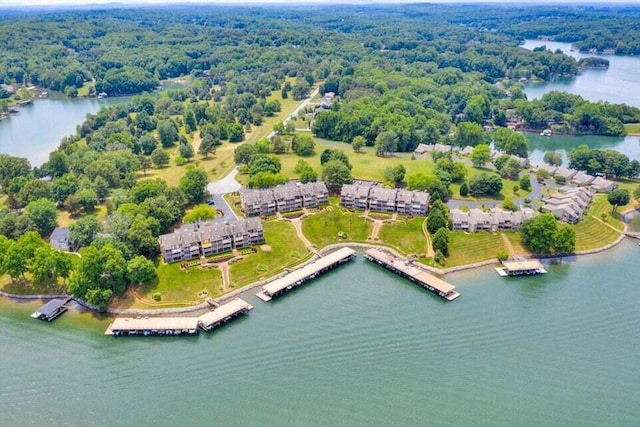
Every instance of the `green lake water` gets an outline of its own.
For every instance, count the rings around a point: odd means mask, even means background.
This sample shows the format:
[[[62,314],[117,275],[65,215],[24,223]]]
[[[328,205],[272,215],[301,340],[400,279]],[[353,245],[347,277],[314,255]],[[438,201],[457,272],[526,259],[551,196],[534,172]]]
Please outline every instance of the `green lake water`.
[[[267,304],[250,297],[255,310],[215,332],[194,337],[115,338],[102,336],[108,322],[70,311],[50,325],[27,317],[37,304],[17,304],[0,299],[0,411],[3,425],[254,425],[258,426],[371,425],[418,425],[493,426],[640,425],[640,274],[640,247],[629,241],[611,251],[551,266],[547,275],[529,278],[501,278],[490,268],[447,276],[463,296],[449,303],[359,257],[353,262]]]

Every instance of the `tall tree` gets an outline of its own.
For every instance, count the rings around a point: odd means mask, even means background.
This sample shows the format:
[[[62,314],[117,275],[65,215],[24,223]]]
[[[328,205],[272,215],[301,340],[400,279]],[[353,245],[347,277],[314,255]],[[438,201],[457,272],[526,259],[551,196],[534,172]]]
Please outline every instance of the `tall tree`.
[[[629,203],[630,199],[630,194],[628,190],[624,189],[615,189],[607,192],[607,198],[608,202],[612,205],[612,215],[616,212],[618,206],[623,206]]]
[[[56,208],[55,203],[47,199],[41,198],[28,204],[24,211],[26,216],[34,225],[41,236],[45,236],[52,232],[57,224],[57,220],[58,212]]]

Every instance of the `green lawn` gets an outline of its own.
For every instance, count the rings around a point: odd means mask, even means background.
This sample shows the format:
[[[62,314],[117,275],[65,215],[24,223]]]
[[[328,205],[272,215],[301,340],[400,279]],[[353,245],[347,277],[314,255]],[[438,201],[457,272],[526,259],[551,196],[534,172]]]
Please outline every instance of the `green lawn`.
[[[618,230],[624,229],[624,224],[618,219],[611,217],[611,208],[605,195],[597,195],[579,223],[574,226],[576,234],[576,251],[581,251],[594,249],[602,247],[616,240],[621,234],[597,220],[602,218],[602,214],[605,214],[606,223]]]
[[[207,269],[196,266],[192,267],[187,270],[180,269],[180,262],[169,264],[162,264],[157,267],[158,277],[158,282],[148,285],[142,287],[132,286],[134,291],[141,295],[144,299],[151,300],[154,293],[159,292],[162,298],[160,302],[163,304],[192,304],[202,302],[205,298],[199,298],[197,294],[206,289],[208,296],[215,297],[222,294],[222,278],[220,270],[214,267]],[[135,306],[146,306],[143,301],[136,301]]]
[[[267,251],[258,247],[258,253],[245,256],[243,260],[235,262],[230,266],[230,276],[231,284],[236,288],[260,280],[268,278],[282,272],[284,268],[291,267],[307,259],[309,254],[303,243],[297,236],[294,227],[291,223],[283,221],[264,221],[263,225],[266,244],[271,248]]]
[[[425,220],[424,216],[411,219],[401,219],[392,223],[384,224],[380,230],[378,235],[380,242],[393,247],[398,250],[401,254],[406,255],[416,254],[422,258],[427,252],[427,242],[422,229],[422,225]]]
[[[372,223],[362,217],[357,213],[345,212],[339,205],[339,200],[336,198],[331,198],[330,205],[326,206],[323,210],[302,220],[302,230],[307,239],[311,242],[319,249],[331,244],[346,242],[366,242],[372,231]],[[346,238],[339,238],[338,232],[346,233]]]
[[[451,255],[446,262],[445,267],[449,267],[473,263],[482,261],[497,257],[498,253],[506,249],[501,235],[487,232],[467,233],[457,232],[449,232],[449,251]]]

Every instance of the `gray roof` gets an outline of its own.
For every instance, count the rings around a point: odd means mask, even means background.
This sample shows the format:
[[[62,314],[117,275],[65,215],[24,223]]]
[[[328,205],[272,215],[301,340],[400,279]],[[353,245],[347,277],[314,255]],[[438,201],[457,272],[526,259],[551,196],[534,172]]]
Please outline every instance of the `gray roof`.
[[[69,243],[70,237],[70,232],[68,228],[64,227],[56,227],[53,231],[50,237],[50,245],[55,249],[66,250],[70,249]]]
[[[396,198],[397,190],[393,189],[378,187],[372,187],[369,193],[369,198],[373,200],[381,200],[389,202],[395,202]]]
[[[39,308],[36,312],[41,315],[48,317],[56,313],[64,304],[66,300],[58,299],[53,299],[43,306]]]

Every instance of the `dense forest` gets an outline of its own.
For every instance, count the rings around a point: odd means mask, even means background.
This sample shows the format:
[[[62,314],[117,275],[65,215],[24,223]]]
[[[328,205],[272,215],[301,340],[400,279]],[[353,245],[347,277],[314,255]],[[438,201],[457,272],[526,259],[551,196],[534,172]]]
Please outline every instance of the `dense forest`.
[[[478,163],[482,166],[481,150],[489,156],[489,142],[509,154],[527,157],[527,138],[506,128],[507,124],[535,130],[550,127],[565,133],[624,134],[623,123],[640,122],[639,108],[588,102],[576,95],[553,92],[535,101],[527,100],[520,80],[548,80],[554,76],[575,74],[579,65],[572,57],[542,49],[531,51],[518,47],[522,37],[556,36],[533,25],[556,13],[554,8],[511,9],[473,5],[462,18],[457,7],[426,5],[409,6],[252,8],[190,7],[56,11],[0,11],[0,78],[6,99],[9,87],[34,85],[71,94],[136,94],[129,103],[110,107],[87,117],[42,166],[33,168],[27,160],[0,154],[0,184],[7,202],[0,216],[0,273],[18,279],[28,272],[41,281],[68,279],[71,292],[104,309],[112,295],[124,292],[127,284],[151,280],[158,236],[170,230],[183,216],[185,210],[205,201],[207,172],[193,160],[213,155],[222,144],[242,142],[249,131],[282,110],[279,100],[303,100],[317,87],[321,95],[333,93],[336,99],[320,111],[310,111],[315,136],[352,144],[354,151],[373,144],[381,157],[397,151],[413,151],[420,142],[477,147]],[[289,149],[302,157],[314,152],[314,140],[278,123],[274,128],[277,138],[237,146],[234,160],[250,177],[249,186],[266,187],[285,181],[277,155]],[[72,246],[84,247],[82,261],[73,269],[39,244],[53,231],[61,210],[76,219],[70,228]],[[449,158],[439,160],[434,174],[417,174],[406,179],[408,187],[428,190],[435,199],[447,200],[449,183],[465,181],[464,172]],[[322,152],[323,179],[338,186],[351,180],[350,163],[339,150]],[[605,168],[611,175],[629,169],[623,161],[605,153],[581,151],[572,154],[572,165],[588,164],[591,169]],[[581,25],[582,34],[610,29],[592,24],[600,9],[567,9],[566,29]],[[163,169],[173,160],[182,172],[175,185],[168,185],[162,178],[145,179],[148,168]],[[188,76],[189,84],[181,89],[151,93],[163,79]],[[503,186],[497,175],[470,181],[472,195],[492,194],[490,178]],[[302,180],[316,181],[319,175],[302,159],[297,167]],[[386,181],[402,181],[404,170],[385,170]],[[621,21],[637,15],[638,9],[621,9]],[[102,222],[94,214],[99,205],[105,206],[108,214]],[[52,273],[38,275],[47,259]],[[518,176],[519,168],[514,174],[498,168],[503,176]],[[286,133],[292,146],[287,147],[282,138]],[[626,33],[615,40],[627,41]]]

